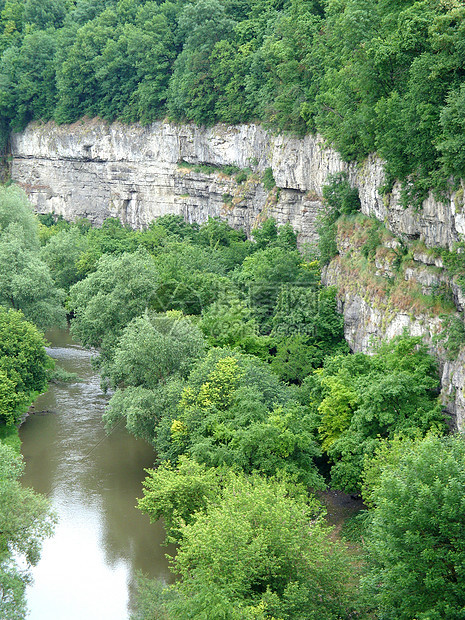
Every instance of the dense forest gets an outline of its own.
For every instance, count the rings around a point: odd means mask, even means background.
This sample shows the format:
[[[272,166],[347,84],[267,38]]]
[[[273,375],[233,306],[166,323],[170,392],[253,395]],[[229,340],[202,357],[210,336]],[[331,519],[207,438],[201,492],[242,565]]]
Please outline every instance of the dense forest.
[[[0,610],[5,618],[24,618],[26,574],[14,562],[22,553],[31,565],[38,561],[40,541],[52,531],[54,519],[46,501],[18,484],[21,467],[15,430],[28,403],[58,371],[46,356],[43,339],[34,323],[42,328],[70,319],[72,332],[85,346],[98,348],[102,382],[112,393],[103,419],[108,430],[121,425],[153,446],[155,466],[147,474],[138,507],[154,521],[163,516],[168,541],[178,544],[171,568],[180,578],[171,587],[140,577],[137,620],[203,618],[288,620],[370,618],[402,619],[463,618],[465,596],[463,530],[465,467],[465,445],[462,437],[449,435],[438,395],[438,367],[420,340],[406,334],[380,346],[372,355],[350,354],[343,337],[343,319],[337,312],[335,290],[320,285],[320,257],[325,245],[299,253],[294,230],[268,219],[249,241],[244,234],[213,218],[199,227],[171,214],[160,218],[145,230],[135,231],[110,218],[97,230],[85,220],[70,223],[50,215],[34,217],[22,191],[12,185],[0,191],[0,327],[2,331],[0,367],[2,453],[0,525]],[[313,493],[328,486],[362,496],[368,508],[353,520],[344,535],[335,537],[325,518],[325,510]],[[326,195],[345,199],[337,207],[349,218],[357,218],[358,198],[340,177],[327,188]]]
[[[0,117],[4,139],[10,129],[21,130],[31,119],[72,123],[84,115],[106,119],[146,123],[165,118],[180,122],[192,121],[198,124],[260,122],[275,130],[301,134],[318,131],[348,159],[360,159],[375,151],[387,162],[387,192],[394,178],[403,181],[405,202],[418,203],[429,188],[446,191],[465,175],[464,147],[465,87],[464,5],[460,0],[176,0],[0,0]]]

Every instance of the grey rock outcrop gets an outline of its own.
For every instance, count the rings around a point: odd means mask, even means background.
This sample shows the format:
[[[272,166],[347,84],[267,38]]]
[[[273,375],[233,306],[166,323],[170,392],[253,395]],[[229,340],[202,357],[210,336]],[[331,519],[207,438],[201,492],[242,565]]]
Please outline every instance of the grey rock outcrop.
[[[79,122],[70,126],[58,126],[52,123],[28,125],[26,131],[11,136],[12,176],[25,190],[39,213],[55,212],[70,220],[85,216],[98,226],[107,217],[116,216],[132,227],[141,228],[163,214],[174,213],[182,215],[189,221],[205,222],[209,217],[222,217],[235,227],[242,228],[248,233],[265,217],[274,217],[280,225],[289,222],[300,232],[300,242],[316,241],[315,220],[322,203],[318,195],[301,189],[303,171],[293,165],[276,167],[282,158],[281,138],[275,139],[257,125],[233,127],[218,126],[207,129],[191,125],[181,126],[160,122],[147,127],[136,125],[107,124],[96,120]],[[279,172],[277,183],[283,188],[278,194],[267,192],[260,180],[261,173],[270,166]],[[223,174],[221,167],[230,165],[249,171],[249,180],[239,184],[233,175]],[[198,172],[185,165],[209,164],[211,171]],[[319,152],[323,147],[319,139],[307,139],[312,149]],[[321,173],[322,183],[327,174]],[[284,179],[287,169],[289,180]]]
[[[321,206],[321,194],[329,174],[347,170],[352,184],[359,189],[363,213],[374,216],[385,223],[394,234],[408,239],[419,238],[428,246],[451,247],[465,231],[465,214],[457,193],[441,203],[431,195],[425,200],[422,210],[404,209],[400,203],[400,188],[396,185],[389,196],[381,196],[379,189],[384,183],[383,161],[373,156],[360,165],[345,163],[336,151],[327,147],[321,137],[310,136],[300,139],[284,135],[274,136],[257,125],[200,127],[159,122],[149,126],[110,124],[93,119],[65,125],[31,123],[23,132],[11,136],[12,177],[22,185],[39,212],[54,212],[67,218],[86,217],[98,225],[107,217],[116,215],[131,226],[142,227],[164,213],[178,213],[193,221],[203,222],[210,216],[219,216],[248,232],[262,218],[273,215],[280,224],[290,222],[299,232],[301,242],[316,241],[315,218]],[[245,188],[232,177],[217,172],[193,173],[179,166],[180,162],[218,166],[233,165],[242,169],[250,168],[258,175],[271,167],[277,186],[281,189],[278,200],[270,200],[261,183],[251,183]],[[230,195],[232,202],[224,201]]]
[[[347,248],[347,240],[343,245],[338,238],[338,245],[341,244],[339,256],[332,260],[323,271],[323,281],[326,286],[334,286],[338,292],[338,307],[344,318],[344,336],[353,352],[371,353],[379,343],[401,335],[405,332],[413,336],[420,336],[427,346],[431,354],[438,360],[441,379],[441,399],[451,427],[465,432],[465,347],[454,359],[450,359],[445,344],[451,319],[463,321],[463,291],[428,254],[428,263],[421,260],[424,256],[417,254],[414,266],[406,266],[401,273],[396,273],[397,283],[402,279],[417,286],[424,295],[431,295],[431,289],[442,284],[452,292],[457,288],[457,295],[454,295],[455,313],[449,309],[447,314],[429,311],[426,307],[422,310],[406,307],[407,295],[403,307],[392,302],[392,296],[382,290],[376,295],[366,289],[363,279],[358,276],[356,269],[344,268],[344,261],[355,257],[359,249],[352,247],[350,254]],[[388,268],[380,269],[378,260],[374,258],[372,265],[373,274],[378,277],[392,280],[394,273]]]

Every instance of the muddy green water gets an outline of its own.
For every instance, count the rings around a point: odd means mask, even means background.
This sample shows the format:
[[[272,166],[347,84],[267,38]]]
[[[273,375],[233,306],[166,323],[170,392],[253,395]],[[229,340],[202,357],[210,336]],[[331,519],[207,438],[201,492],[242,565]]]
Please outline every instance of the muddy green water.
[[[144,442],[133,438],[122,428],[116,428],[109,437],[104,431],[101,419],[107,399],[100,388],[98,375],[90,365],[91,353],[74,344],[66,330],[56,330],[46,335],[52,345],[48,351],[64,369],[78,374],[83,382],[50,386],[48,392],[38,398],[34,405],[34,414],[29,417],[20,430],[26,464],[24,483],[49,497],[59,518],[54,537],[44,543],[41,560],[33,571],[34,582],[27,591],[30,620],[125,620],[130,617],[135,573],[139,570],[169,582],[170,575],[165,554],[173,549],[159,546],[165,536],[161,524],[150,525],[149,519],[135,508],[136,498],[141,496],[141,482],[144,477],[144,468],[153,465],[153,450]]]

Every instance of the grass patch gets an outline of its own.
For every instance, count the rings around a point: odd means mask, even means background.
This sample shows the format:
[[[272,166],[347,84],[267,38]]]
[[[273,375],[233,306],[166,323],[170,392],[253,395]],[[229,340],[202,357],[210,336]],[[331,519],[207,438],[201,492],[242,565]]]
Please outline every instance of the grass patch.
[[[48,371],[47,376],[47,380],[51,383],[69,383],[80,382],[81,380],[76,373],[69,372],[59,366],[55,366],[55,368]]]

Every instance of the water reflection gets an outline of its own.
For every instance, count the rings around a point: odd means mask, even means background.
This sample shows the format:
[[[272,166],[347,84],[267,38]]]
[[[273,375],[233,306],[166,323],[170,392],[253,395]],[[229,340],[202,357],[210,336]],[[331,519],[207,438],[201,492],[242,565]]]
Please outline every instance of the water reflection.
[[[38,398],[35,404],[35,414],[28,419],[21,429],[26,468],[24,483],[49,496],[59,516],[59,523],[53,538],[45,542],[41,560],[34,571],[34,583],[28,590],[28,603],[31,620],[71,620],[75,618],[90,620],[124,620],[128,618],[129,595],[136,569],[167,581],[171,579],[165,554],[174,550],[159,546],[164,537],[162,525],[150,525],[148,518],[135,508],[136,498],[141,496],[141,484],[145,468],[153,465],[153,450],[143,442],[134,439],[119,427],[109,437],[105,434],[101,420],[106,398],[100,389],[98,375],[90,365],[90,353],[74,345],[66,332],[57,330],[47,336],[53,345],[49,352],[68,371],[77,373],[83,381],[69,385],[52,386],[48,392]]]

